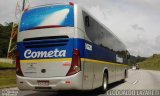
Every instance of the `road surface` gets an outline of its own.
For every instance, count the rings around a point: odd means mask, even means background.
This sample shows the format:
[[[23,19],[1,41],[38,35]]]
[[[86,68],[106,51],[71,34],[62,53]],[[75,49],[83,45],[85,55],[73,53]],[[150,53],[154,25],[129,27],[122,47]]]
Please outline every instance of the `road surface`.
[[[110,96],[113,94],[107,93],[112,91],[115,92],[112,90],[160,90],[160,77],[160,71],[141,70],[132,70],[130,69],[128,74],[128,78],[127,78],[125,83],[117,82],[109,85],[109,89],[106,94],[101,94],[95,91],[84,92],[80,91],[72,92],[74,91],[64,92],[59,92],[61,93],[55,92],[45,92],[29,91],[19,91],[17,95],[18,96],[103,96],[110,95]],[[10,90],[19,90],[16,88],[10,88],[12,89],[7,89]],[[157,96],[159,95],[160,96],[160,91],[159,92],[158,94],[157,92]],[[2,93],[2,89],[0,92]],[[1,93],[0,95],[2,95]],[[148,96],[150,96],[149,94]],[[3,90],[4,92],[4,89]]]

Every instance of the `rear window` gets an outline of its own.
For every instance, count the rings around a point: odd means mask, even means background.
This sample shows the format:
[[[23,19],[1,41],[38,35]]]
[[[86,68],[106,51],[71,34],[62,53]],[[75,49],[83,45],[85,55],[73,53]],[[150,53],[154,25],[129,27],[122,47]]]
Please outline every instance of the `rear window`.
[[[70,27],[74,27],[74,17],[73,6],[67,5],[56,5],[52,6],[48,6],[37,8],[31,9],[23,13],[21,19],[19,31],[30,30],[37,28],[45,28],[57,26],[65,27],[66,26]]]

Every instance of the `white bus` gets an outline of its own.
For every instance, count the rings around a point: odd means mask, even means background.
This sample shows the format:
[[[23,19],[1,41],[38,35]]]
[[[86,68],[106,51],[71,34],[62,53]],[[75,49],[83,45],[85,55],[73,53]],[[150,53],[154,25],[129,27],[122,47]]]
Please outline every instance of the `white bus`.
[[[19,25],[19,29],[17,43],[17,50],[16,69],[17,85],[20,90],[49,90],[53,91],[66,90],[90,90],[100,88],[102,92],[106,92],[108,84],[118,81],[123,80],[127,77],[127,60],[128,52],[124,44],[108,29],[85,10],[73,3],[65,3],[63,4],[58,4],[38,6],[27,10],[23,12]]]

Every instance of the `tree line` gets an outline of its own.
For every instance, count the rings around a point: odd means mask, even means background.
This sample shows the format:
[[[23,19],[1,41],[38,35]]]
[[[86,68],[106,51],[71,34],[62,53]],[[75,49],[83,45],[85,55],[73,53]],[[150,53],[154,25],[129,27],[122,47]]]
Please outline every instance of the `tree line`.
[[[9,22],[11,23],[6,23],[3,25],[4,24],[0,24],[0,58],[6,58],[7,56],[8,47],[11,33],[13,22]]]

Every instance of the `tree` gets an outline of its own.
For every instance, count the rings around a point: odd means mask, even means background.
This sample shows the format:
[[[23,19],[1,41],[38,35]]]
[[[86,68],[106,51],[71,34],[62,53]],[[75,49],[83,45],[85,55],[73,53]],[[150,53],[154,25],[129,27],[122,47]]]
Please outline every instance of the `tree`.
[[[10,35],[11,33],[13,22],[9,23],[5,23],[5,25],[0,24],[0,57],[6,57],[7,55],[8,48]]]

